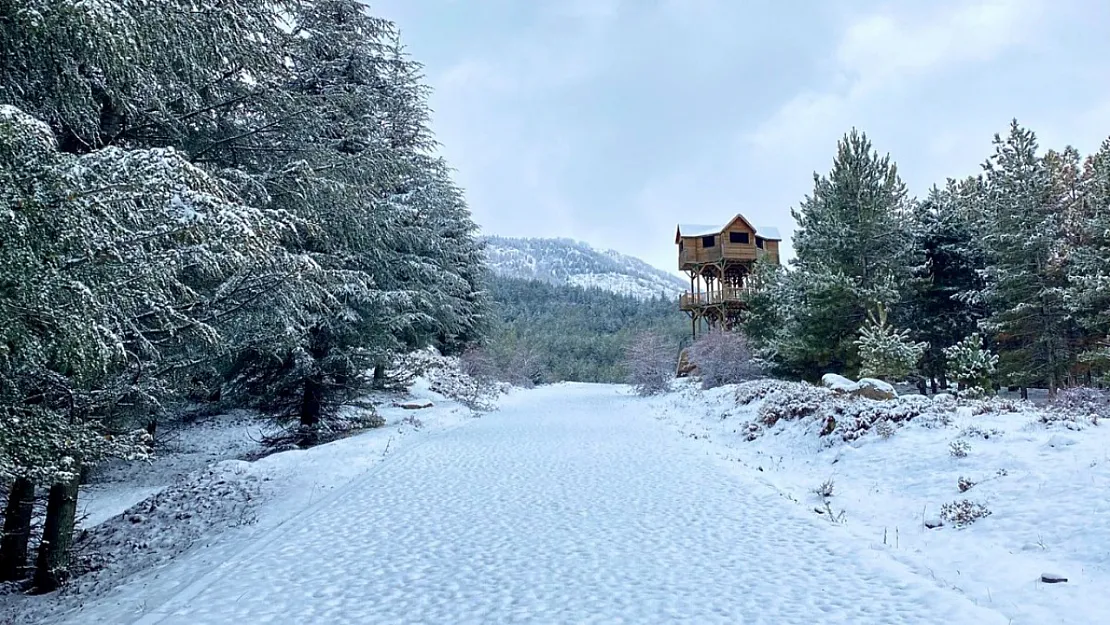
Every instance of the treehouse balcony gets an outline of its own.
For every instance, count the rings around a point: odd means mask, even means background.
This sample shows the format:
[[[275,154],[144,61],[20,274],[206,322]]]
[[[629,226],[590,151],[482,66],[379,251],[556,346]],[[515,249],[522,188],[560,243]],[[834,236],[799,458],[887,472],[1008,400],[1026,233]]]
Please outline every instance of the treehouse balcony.
[[[687,312],[696,311],[707,307],[716,306],[743,307],[747,296],[751,293],[752,289],[746,287],[742,288],[728,288],[721,290],[707,293],[703,292],[699,293],[687,292],[679,296],[679,306],[682,311]]]

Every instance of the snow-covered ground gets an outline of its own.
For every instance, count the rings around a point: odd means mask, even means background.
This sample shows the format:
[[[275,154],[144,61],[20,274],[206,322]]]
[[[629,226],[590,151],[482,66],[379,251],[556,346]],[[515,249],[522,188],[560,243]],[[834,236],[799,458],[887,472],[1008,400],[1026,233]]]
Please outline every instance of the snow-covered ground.
[[[425,410],[382,409],[388,426],[308,450],[284,452],[253,462],[225,459],[229,449],[249,448],[254,441],[233,418],[208,425],[210,443],[182,441],[181,450],[209,450],[211,464],[178,477],[152,497],[116,514],[150,484],[119,478],[120,491],[86,492],[92,538],[113,555],[57,597],[8,597],[11,622],[145,624],[598,622],[992,624],[1102,623],[1110,612],[1110,530],[1104,522],[1110,509],[1110,451],[1105,428],[1080,417],[1046,427],[1037,408],[994,404],[995,410],[939,402],[922,417],[845,442],[848,419],[823,438],[819,419],[781,420],[771,427],[747,425],[775,406],[772,399],[738,403],[735,387],[702,391],[688,384],[663,397],[637,398],[624,386],[565,384],[507,393],[496,411],[477,416],[418,380],[411,394],[436,404]],[[992,512],[969,526],[930,528],[942,504],[967,497]],[[1063,574],[1067,583],[1043,584],[1041,573]],[[826,480],[832,484],[829,498],[812,492]],[[962,476],[976,482],[962,493],[956,485]]]
[[[75,579],[60,593],[36,598],[17,594],[0,596],[0,623],[131,623],[151,606],[179,591],[182,584],[218,565],[250,544],[275,536],[286,523],[327,505],[389,457],[423,439],[473,421],[479,414],[431,390],[426,379],[418,379],[404,399],[434,404],[429,409],[409,411],[391,404],[401,397],[382,395],[379,411],[387,426],[314,448],[276,453],[250,463],[236,458],[258,454],[267,425],[243,413],[215,416],[172,433],[163,433],[164,446],[153,465],[117,465],[105,468],[79,496],[79,524],[89,532],[74,550],[78,568],[94,570]]]
[[[741,476],[754,476],[780,494],[782,502],[827,530],[833,542],[859,545],[885,556],[935,586],[954,590],[975,604],[999,613],[1014,625],[1102,623],[1110,622],[1110,461],[1110,424],[1096,425],[1083,414],[1055,415],[1021,402],[938,402],[927,414],[899,425],[874,429],[847,443],[840,429],[822,438],[823,419],[781,420],[771,428],[759,423],[761,406],[777,396],[741,404],[734,386],[705,391],[683,383],[675,393],[639,401],[659,418]],[[991,513],[960,529],[952,523],[931,530],[945,504],[966,499]],[[1067,583],[1047,584],[1040,581],[1043,573],[1066,576]],[[831,484],[831,497],[816,493],[825,482]],[[907,397],[903,402],[912,406],[923,398]]]

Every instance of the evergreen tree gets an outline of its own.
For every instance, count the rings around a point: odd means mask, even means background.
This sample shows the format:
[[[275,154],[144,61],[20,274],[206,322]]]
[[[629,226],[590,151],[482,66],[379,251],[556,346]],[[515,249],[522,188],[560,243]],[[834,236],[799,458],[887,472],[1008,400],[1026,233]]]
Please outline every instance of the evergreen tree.
[[[947,368],[943,350],[976,330],[978,322],[985,314],[983,307],[971,295],[982,288],[981,272],[985,261],[975,221],[960,205],[977,202],[979,185],[975,179],[958,182],[950,179],[943,189],[934,187],[926,199],[915,206],[913,225],[914,248],[920,252],[923,263],[914,270],[914,291],[906,308],[904,317],[914,339],[928,344],[921,362],[922,373],[943,388],[947,387]]]
[[[1080,208],[1074,212],[1074,247],[1071,253],[1069,267],[1068,306],[1085,332],[1080,359],[1094,374],[1101,377],[1110,371],[1110,139],[1102,143],[1099,150],[1084,162],[1080,178]]]
[[[906,379],[915,369],[927,345],[922,342],[915,342],[910,339],[909,330],[897,330],[889,324],[885,307],[880,304],[876,314],[869,311],[868,321],[860,330],[860,335],[856,342],[860,353],[861,365],[860,375],[868,377],[874,377],[890,381],[901,381]]]
[[[984,166],[986,186],[986,212],[989,218],[983,240],[987,251],[986,281],[981,297],[991,311],[981,325],[996,338],[999,347],[1001,372],[1012,383],[1024,386],[1045,383],[1053,394],[1062,381],[1071,363],[1069,311],[1065,308],[1066,265],[1063,253],[1064,233],[1058,195],[1054,194],[1050,170],[1038,154],[1034,133],[1019,126],[1015,120],[1006,139],[995,136],[995,153]]]
[[[784,285],[788,292],[778,295],[792,304],[779,343],[774,349],[783,369],[813,379],[830,370],[854,374],[861,366],[854,339],[869,306],[878,303],[899,303],[912,260],[906,223],[911,203],[891,157],[878,155],[865,135],[853,130],[838,143],[837,155],[828,176],[814,175],[814,190],[792,214],[798,223],[793,242],[797,254],[794,271]]]

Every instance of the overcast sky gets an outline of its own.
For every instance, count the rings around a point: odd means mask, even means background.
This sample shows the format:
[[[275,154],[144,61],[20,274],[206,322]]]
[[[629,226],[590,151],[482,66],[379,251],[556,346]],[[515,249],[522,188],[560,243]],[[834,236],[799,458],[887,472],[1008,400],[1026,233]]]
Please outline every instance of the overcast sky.
[[[867,132],[880,152],[890,152],[912,192],[921,196],[934,182],[975,173],[991,151],[990,140],[1014,118],[1037,131],[1043,147],[1075,146],[1087,154],[1110,134],[1110,3],[1106,0],[946,0],[887,2],[855,0],[379,0],[370,4],[374,13],[396,21],[412,56],[425,64],[427,81],[433,88],[434,128],[483,233],[512,236],[569,237],[634,255],[664,269],[675,270],[674,228],[677,222],[716,223],[742,212],[757,224],[778,225],[787,241],[794,225],[789,213],[812,189],[813,171],[828,172],[837,139],[854,125]]]

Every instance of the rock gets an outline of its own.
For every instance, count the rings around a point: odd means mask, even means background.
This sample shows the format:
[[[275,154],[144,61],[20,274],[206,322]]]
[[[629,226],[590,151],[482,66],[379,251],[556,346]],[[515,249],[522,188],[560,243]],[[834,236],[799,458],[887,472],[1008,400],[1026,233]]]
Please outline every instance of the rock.
[[[892,385],[881,380],[870,378],[862,378],[856,384],[856,388],[850,392],[850,396],[863,397],[874,400],[887,400],[897,398],[897,393]]]
[[[697,369],[696,365],[690,362],[687,349],[683,349],[680,353],[677,367],[676,376],[678,378],[684,378],[696,373]]]
[[[832,373],[828,373],[822,376],[821,381],[821,385],[837,393],[849,393],[858,388],[858,384],[843,376]]]
[[[410,401],[408,402],[394,403],[394,406],[407,410],[417,410],[429,408],[435,405],[430,401]]]
[[[926,528],[932,529],[936,529],[944,526],[944,522],[938,517],[930,517],[925,519],[924,524]]]
[[[1041,581],[1045,583],[1053,584],[1058,583],[1066,583],[1069,579],[1066,577],[1058,574],[1052,573],[1042,573],[1041,577]]]

